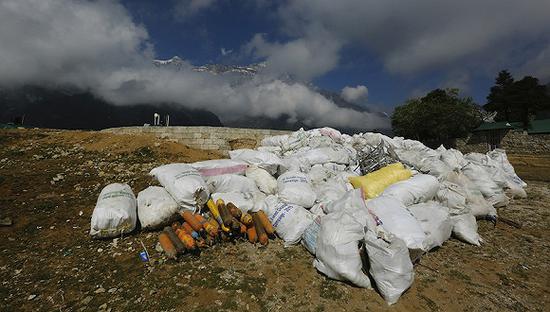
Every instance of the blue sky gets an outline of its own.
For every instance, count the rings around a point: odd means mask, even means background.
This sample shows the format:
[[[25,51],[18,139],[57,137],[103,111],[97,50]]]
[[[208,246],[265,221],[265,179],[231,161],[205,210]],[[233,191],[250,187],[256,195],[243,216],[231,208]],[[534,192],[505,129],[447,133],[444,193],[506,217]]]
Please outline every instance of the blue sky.
[[[290,121],[302,120],[307,126],[353,126],[359,128],[388,128],[390,122],[376,114],[339,107],[319,93],[319,89],[337,92],[354,104],[389,113],[408,98],[422,96],[435,88],[456,87],[482,105],[499,70],[508,69],[517,80],[531,74],[546,83],[550,81],[550,0],[473,0],[453,1],[427,0],[406,1],[398,0],[169,0],[165,1],[121,0],[1,0],[0,9],[0,87],[27,84],[52,85],[74,85],[88,90],[116,105],[143,103],[172,103],[195,109],[206,109],[226,120],[242,116],[276,118],[284,116]],[[245,65],[254,62],[266,62],[267,67],[250,80],[244,81],[232,75],[217,75],[194,71],[193,66],[215,63]],[[168,59],[176,55],[182,58],[184,66],[177,69],[153,66],[152,59]]]

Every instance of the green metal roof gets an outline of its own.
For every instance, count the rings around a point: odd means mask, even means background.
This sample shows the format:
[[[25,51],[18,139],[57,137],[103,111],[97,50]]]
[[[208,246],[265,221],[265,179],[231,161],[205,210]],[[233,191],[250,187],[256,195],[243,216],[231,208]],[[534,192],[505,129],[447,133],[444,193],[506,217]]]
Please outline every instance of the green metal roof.
[[[521,122],[508,122],[504,121],[502,122],[494,122],[490,123],[486,122],[482,123],[479,127],[473,130],[474,132],[481,131],[497,130],[514,129],[523,129],[523,126]],[[545,119],[541,120],[533,120],[530,124],[528,130],[528,134],[533,134],[550,133],[550,119]]]
[[[541,120],[534,120],[532,121],[528,130],[528,133],[531,134],[550,133],[550,119],[545,119]]]

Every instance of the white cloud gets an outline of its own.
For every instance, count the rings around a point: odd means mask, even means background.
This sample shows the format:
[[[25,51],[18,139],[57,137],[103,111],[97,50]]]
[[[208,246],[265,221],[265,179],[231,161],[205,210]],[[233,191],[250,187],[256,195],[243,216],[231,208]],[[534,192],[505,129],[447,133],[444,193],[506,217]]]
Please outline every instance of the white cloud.
[[[366,102],[368,94],[368,90],[366,86],[362,85],[359,85],[355,87],[351,87],[347,86],[342,89],[341,95],[345,100],[350,102],[353,103],[362,103]]]
[[[25,0],[2,0],[0,6],[0,86],[24,84],[44,84],[55,85],[72,84],[85,88],[106,99],[120,105],[135,103],[158,103],[163,102],[180,103],[186,107],[210,110],[217,114],[223,122],[243,116],[276,118],[285,115],[292,119],[299,119],[312,126],[328,126],[388,128],[387,120],[371,114],[340,108],[302,83],[288,83],[261,75],[243,83],[233,76],[214,75],[192,71],[189,63],[184,61],[178,71],[171,68],[159,68],[152,65],[154,51],[149,43],[146,29],[134,23],[125,8],[115,1]]]
[[[21,83],[70,82],[86,84],[95,80],[94,76],[126,66],[134,66],[152,55],[147,32],[143,27],[135,24],[124,7],[114,1],[73,1],[61,0],[57,1],[47,0],[2,0],[0,6],[0,83],[5,84]]]
[[[251,41],[247,44],[246,49],[257,57],[266,59],[270,66],[270,70],[277,74],[288,74],[299,80],[309,81],[313,78],[326,73],[331,70],[338,64],[339,56],[338,52],[342,44],[336,39],[321,33],[313,37],[305,37],[289,41],[285,43],[271,42],[267,42],[263,34],[256,34]]]
[[[333,59],[337,59],[341,48],[346,45],[364,46],[380,58],[389,72],[402,75],[413,75],[420,72],[432,70],[451,70],[462,69],[472,71],[495,71],[514,63],[519,68],[538,63],[547,64],[547,52],[544,52],[545,43],[550,42],[550,0],[512,1],[492,0],[478,1],[474,0],[454,1],[425,0],[411,1],[388,0],[297,0],[287,2],[279,8],[278,12],[282,24],[280,29],[292,38],[286,43],[274,44],[268,55],[289,54],[288,43],[315,41],[317,37],[330,38],[339,42],[331,53]],[[524,51],[535,49],[539,61],[529,62],[530,55]],[[327,63],[324,69],[312,74],[320,75],[330,70],[336,63]],[[312,55],[325,52],[321,50],[310,49]],[[288,57],[289,62],[293,62],[293,57]]]

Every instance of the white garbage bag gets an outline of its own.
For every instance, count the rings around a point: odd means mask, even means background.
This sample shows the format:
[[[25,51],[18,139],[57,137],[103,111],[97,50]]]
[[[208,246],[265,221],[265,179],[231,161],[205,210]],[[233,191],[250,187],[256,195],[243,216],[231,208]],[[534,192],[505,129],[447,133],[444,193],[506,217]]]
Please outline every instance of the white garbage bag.
[[[466,195],[466,205],[470,212],[475,216],[485,216],[489,215],[496,216],[497,214],[496,210],[484,197],[482,193],[478,190],[476,185],[469,179],[463,174],[458,172],[453,172],[448,174],[446,178],[447,181],[458,185],[465,191]]]
[[[283,174],[277,179],[278,187],[278,195],[280,200],[287,203],[297,205],[306,208],[310,208],[314,205],[316,198],[316,194],[313,189],[307,174],[295,171],[290,171]]]
[[[275,154],[279,156],[281,155],[282,149],[280,146],[260,146],[255,149],[258,151],[263,152],[267,152]]]
[[[236,174],[243,175],[248,165],[246,162],[229,159],[217,159],[213,160],[209,160],[197,162],[188,164],[199,171],[203,177],[207,177],[220,175],[225,174]]]
[[[429,157],[423,159],[420,167],[416,167],[421,171],[441,179],[449,173],[453,169],[446,164],[437,157]]]
[[[513,167],[508,160],[506,153],[503,149],[496,149],[487,153],[487,155],[497,163],[507,175],[510,180],[516,184],[523,188],[527,186],[527,185],[522,179],[517,176]]]
[[[467,194],[463,187],[457,184],[447,181],[443,181],[440,186],[440,188],[437,193],[436,198],[440,203],[448,208],[451,215],[457,215],[471,212],[466,203]]]
[[[479,246],[482,241],[477,231],[478,228],[475,216],[470,213],[465,213],[465,214],[450,216],[453,223],[453,227],[452,232],[454,236],[463,241],[474,245]]]
[[[419,222],[426,235],[426,239],[424,243],[425,251],[428,251],[436,247],[440,247],[444,242],[450,238],[453,226],[449,213],[449,209],[434,201],[430,201],[425,203],[420,203],[409,206],[407,208]]]
[[[318,164],[332,163],[343,164],[348,164],[350,161],[350,155],[346,149],[338,145],[331,145],[333,146],[322,147],[309,150],[299,154],[293,155],[301,160],[299,161],[304,161],[308,164],[312,166]]]
[[[313,185],[314,190],[317,196],[317,202],[327,204],[342,197],[348,190],[346,184],[339,180],[335,179],[330,179],[330,180]]]
[[[417,174],[409,179],[395,183],[386,188],[382,194],[382,196],[393,197],[399,200],[406,206],[427,201],[433,199],[439,189],[439,182],[437,178],[433,176],[424,174]]]
[[[254,193],[230,192],[223,193],[214,193],[210,196],[215,203],[218,199],[222,199],[226,203],[232,203],[244,213],[254,210],[255,206],[255,200]]]
[[[101,191],[91,217],[91,222],[90,235],[95,238],[100,238],[115,237],[133,231],[136,225],[137,218],[136,207],[136,198],[130,186],[126,184],[114,183],[106,186]]]
[[[267,195],[277,194],[277,180],[270,174],[265,170],[256,166],[250,166],[246,171],[246,177],[251,178],[256,184],[259,190]]]
[[[258,167],[262,168],[268,171],[272,175],[276,173],[278,168],[281,163],[281,159],[274,153],[258,151],[250,149],[239,149],[237,150],[229,151],[229,155],[231,159],[236,160],[244,161],[250,165],[254,165]]]
[[[332,279],[344,281],[349,281],[360,287],[371,288],[369,277],[362,272],[363,264],[360,252],[359,242],[364,238],[366,227],[344,210],[342,210],[328,215],[321,218],[321,226],[317,235],[315,250],[316,258],[314,261],[314,266],[328,277]]]
[[[413,265],[410,259],[409,252],[404,242],[395,236],[390,236],[389,242],[377,237],[373,232],[369,231],[365,234],[365,246],[368,256],[370,267],[369,272],[375,281],[378,289],[386,301],[390,305],[396,303],[400,297],[412,284],[414,277]]]
[[[159,182],[170,194],[176,201],[180,207],[182,209],[194,211],[203,207],[203,205],[207,202],[210,193],[207,185],[200,173],[195,169],[187,164],[179,163],[174,163],[158,167],[151,170],[150,175],[154,176]]]
[[[476,187],[480,191],[490,204],[496,207],[506,206],[508,203],[508,199],[503,190],[503,189],[496,184],[487,173],[484,168],[471,162],[461,168],[463,173]]]
[[[323,216],[326,215],[323,208],[324,206],[324,204],[320,203],[316,204],[309,210],[313,215],[319,216]]]
[[[302,236],[301,244],[313,255],[315,255],[316,250],[316,246],[317,236],[320,230],[321,224],[321,216],[317,215],[313,220],[313,221],[305,230]]]
[[[441,152],[441,160],[452,170],[457,171],[465,165],[467,164],[467,162],[464,158],[464,155],[459,151],[455,149],[449,149]]]
[[[290,135],[277,135],[273,136],[269,136],[262,139],[260,145],[265,147],[270,146],[281,147],[284,143],[288,141]]]
[[[240,192],[244,193],[247,192],[253,193],[255,192],[259,192],[259,190],[255,183],[252,179],[245,176],[232,174],[226,174],[222,175],[214,176],[208,178],[206,181],[207,184],[211,193],[217,193]]]
[[[380,196],[367,201],[366,205],[382,222],[382,227],[388,232],[403,240],[409,249],[425,249],[423,244],[427,237],[419,223],[400,201],[391,197]]]
[[[528,196],[523,188],[522,184],[518,184],[514,178],[507,174],[508,173],[502,169],[502,164],[494,160],[487,155],[482,154],[478,153],[471,153],[467,155],[467,158],[484,169],[492,180],[501,188],[506,189],[506,193],[510,194],[514,198],[524,198]]]
[[[334,171],[319,164],[317,165],[312,166],[308,173],[309,178],[310,176],[311,183],[315,185],[315,184],[325,182],[331,177],[335,175]]]
[[[264,207],[261,209],[267,214],[269,219],[276,230],[278,236],[285,241],[285,245],[292,245],[298,243],[307,227],[313,222],[314,217],[311,213],[301,206],[285,203],[278,200],[276,196],[266,196]]]
[[[137,199],[138,215],[142,229],[156,229],[168,224],[174,220],[174,218],[178,216],[178,204],[163,187],[155,186],[149,186],[149,187],[138,193]]]

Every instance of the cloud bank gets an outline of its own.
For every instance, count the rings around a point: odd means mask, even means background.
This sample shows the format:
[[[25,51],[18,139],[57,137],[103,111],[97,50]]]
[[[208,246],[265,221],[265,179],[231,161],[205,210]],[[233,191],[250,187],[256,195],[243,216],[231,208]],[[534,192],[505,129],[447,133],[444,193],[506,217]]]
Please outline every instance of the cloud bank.
[[[287,82],[261,75],[243,83],[236,83],[235,77],[196,72],[192,70],[192,65],[186,62],[177,70],[170,68],[159,68],[151,65],[155,54],[145,27],[134,22],[126,9],[118,1],[108,0],[91,1],[77,0],[1,0],[0,8],[0,86],[14,86],[22,84],[59,85],[71,84],[86,89],[114,103],[121,105],[134,103],[161,102],[181,103],[187,107],[210,110],[217,114],[223,122],[244,116],[277,118],[283,115],[288,116],[290,121],[301,120],[309,126],[339,126],[363,128],[388,128],[387,120],[372,114],[341,108],[301,83]],[[312,42],[294,44],[283,44],[287,48],[271,43],[256,49],[278,64],[287,55],[309,49]],[[201,9],[213,1],[189,1],[189,8]],[[302,77],[307,78],[319,73],[314,72]]]
[[[363,85],[359,85],[355,87],[351,87],[347,86],[342,89],[341,96],[346,100],[352,103],[361,104],[361,103],[365,103],[367,101],[368,91],[367,87]]]
[[[425,0],[411,1],[387,0],[296,0],[284,2],[277,12],[281,23],[280,31],[291,38],[286,42],[267,42],[254,37],[249,44],[257,47],[258,55],[280,60],[279,55],[286,55],[292,46],[301,47],[298,54],[302,67],[295,67],[295,75],[321,75],[335,68],[342,49],[348,45],[359,46],[375,53],[382,61],[386,70],[397,75],[411,75],[434,70],[451,71],[468,69],[483,72],[491,77],[501,68],[508,68],[519,74],[530,71],[534,72],[542,79],[550,80],[550,0],[515,1],[511,0],[492,0],[478,1],[474,0],[454,1]],[[327,51],[309,42],[318,42],[319,38],[324,38],[324,42],[333,40]],[[317,72],[311,73],[308,68],[323,63]]]

